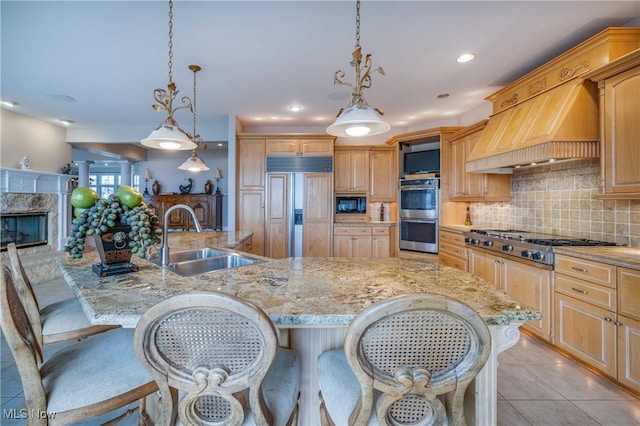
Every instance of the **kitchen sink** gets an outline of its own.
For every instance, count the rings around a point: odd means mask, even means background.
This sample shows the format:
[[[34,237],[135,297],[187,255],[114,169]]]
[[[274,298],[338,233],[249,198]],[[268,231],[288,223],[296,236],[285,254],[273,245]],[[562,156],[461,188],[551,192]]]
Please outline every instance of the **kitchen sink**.
[[[236,253],[221,252],[223,255],[198,258],[191,260],[174,261],[173,253],[170,254],[171,261],[165,268],[183,277],[187,277],[218,270],[234,268],[251,265],[264,262],[264,260],[242,254]]]
[[[214,257],[220,257],[228,253],[225,251],[206,247],[197,249],[170,252],[169,257],[169,263],[176,263],[186,261],[204,259]]]

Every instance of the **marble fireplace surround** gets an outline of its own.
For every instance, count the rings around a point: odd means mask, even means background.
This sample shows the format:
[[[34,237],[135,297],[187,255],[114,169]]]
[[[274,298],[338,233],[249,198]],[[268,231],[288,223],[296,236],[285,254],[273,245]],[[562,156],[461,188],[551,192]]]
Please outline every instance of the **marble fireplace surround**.
[[[35,211],[44,211],[49,212],[48,235],[48,245],[21,249],[21,254],[28,255],[60,251],[64,245],[70,222],[70,180],[74,177],[70,175],[7,168],[0,168],[0,213],[27,213]]]

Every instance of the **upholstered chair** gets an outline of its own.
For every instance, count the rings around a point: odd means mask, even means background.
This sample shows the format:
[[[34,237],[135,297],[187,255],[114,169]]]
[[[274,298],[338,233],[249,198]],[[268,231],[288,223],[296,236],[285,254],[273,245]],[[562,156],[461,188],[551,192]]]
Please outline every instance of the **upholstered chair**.
[[[290,351],[279,347],[276,330],[270,319],[261,309],[249,302],[227,294],[210,292],[192,292],[178,295],[163,301],[152,307],[143,315],[136,328],[135,338],[138,357],[157,382],[160,392],[160,412],[157,425],[175,424],[177,420],[186,425],[291,425],[297,423],[300,369],[296,356]]]
[[[433,294],[408,294],[374,304],[360,313],[349,326],[345,337],[344,348],[323,353],[318,358],[318,381],[320,389],[322,423],[326,425],[465,425],[464,404],[465,390],[487,361],[491,344],[489,330],[480,316],[466,305],[451,298]]]
[[[157,390],[157,386],[136,358],[133,342],[134,329],[119,328],[81,340],[49,355],[43,361],[41,337],[36,334],[14,284],[13,274],[7,266],[3,266],[0,276],[0,288],[1,328],[16,363],[22,384],[25,401],[25,425],[67,425],[98,417],[100,421],[123,417],[140,408],[139,425],[148,420],[144,406],[145,398]]]
[[[118,325],[91,325],[78,300],[74,297],[53,303],[44,307],[40,308],[35,292],[27,275],[15,245],[15,243],[9,243],[7,247],[14,279],[14,283],[20,297],[28,315],[36,336],[41,339],[40,345],[80,339],[119,327]]]

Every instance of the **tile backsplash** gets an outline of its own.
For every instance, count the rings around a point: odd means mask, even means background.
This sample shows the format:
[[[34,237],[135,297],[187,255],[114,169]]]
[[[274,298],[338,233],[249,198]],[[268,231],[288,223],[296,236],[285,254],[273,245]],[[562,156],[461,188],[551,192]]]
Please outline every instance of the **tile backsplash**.
[[[512,198],[510,202],[487,203],[471,203],[471,211],[474,227],[493,227],[497,229],[519,229],[532,232],[549,233],[573,237],[603,240],[627,246],[640,247],[640,200],[605,200],[594,198],[594,194],[598,193],[600,174],[599,159],[567,161],[549,165],[515,170],[512,176]]]

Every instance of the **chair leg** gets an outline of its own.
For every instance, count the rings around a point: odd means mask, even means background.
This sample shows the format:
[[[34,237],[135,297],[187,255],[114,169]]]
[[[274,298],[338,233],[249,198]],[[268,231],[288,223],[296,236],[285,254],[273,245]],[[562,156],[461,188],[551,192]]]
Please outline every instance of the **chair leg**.
[[[318,393],[318,394],[320,401],[320,408],[319,406],[320,416],[321,426],[336,426],[326,408],[326,406],[321,392]]]

